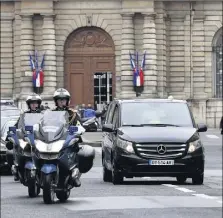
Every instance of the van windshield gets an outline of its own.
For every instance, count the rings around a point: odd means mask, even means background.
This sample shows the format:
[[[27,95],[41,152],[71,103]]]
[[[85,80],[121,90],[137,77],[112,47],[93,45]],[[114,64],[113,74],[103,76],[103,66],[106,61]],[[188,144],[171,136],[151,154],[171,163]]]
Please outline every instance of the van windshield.
[[[161,125],[187,127],[193,127],[193,122],[187,104],[183,103],[174,102],[168,103],[170,102],[127,102],[122,104],[122,108],[121,115],[122,126],[143,125],[156,126]]]

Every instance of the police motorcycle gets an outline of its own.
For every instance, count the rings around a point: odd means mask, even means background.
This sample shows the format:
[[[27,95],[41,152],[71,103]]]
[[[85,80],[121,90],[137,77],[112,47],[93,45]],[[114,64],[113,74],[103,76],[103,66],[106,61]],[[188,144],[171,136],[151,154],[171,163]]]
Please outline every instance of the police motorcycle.
[[[85,109],[83,113],[83,117],[81,119],[83,127],[85,128],[87,132],[94,131],[96,132],[99,128],[100,126],[98,120],[98,119],[101,115],[102,113],[100,111],[96,111],[92,109]]]
[[[55,199],[55,195],[61,202],[65,202],[69,198],[71,188],[76,187],[76,179],[79,178],[81,173],[86,173],[92,168],[95,155],[94,149],[90,146],[85,145],[79,146],[80,135],[84,132],[84,128],[81,126],[69,126],[69,114],[65,111],[46,111],[39,125],[39,130],[33,131],[33,126],[26,126],[26,130],[29,130],[29,134],[27,134],[26,139],[32,146],[33,154],[33,159],[37,169],[37,182],[43,191],[43,199],[44,203],[49,204],[53,203]]]
[[[18,125],[18,129],[17,130],[15,126],[9,128],[8,134],[8,138],[13,144],[13,153],[14,157],[13,159],[14,165],[17,170],[19,178],[20,181],[23,185],[28,187],[28,193],[29,197],[35,197],[39,195],[40,191],[40,187],[37,185],[35,176],[36,174],[36,168],[32,159],[32,149],[31,145],[24,140],[26,136],[27,132],[26,127],[28,125],[34,126],[34,130],[38,122],[42,119],[43,115],[42,113],[34,113],[36,114],[29,113],[25,113],[21,115]]]

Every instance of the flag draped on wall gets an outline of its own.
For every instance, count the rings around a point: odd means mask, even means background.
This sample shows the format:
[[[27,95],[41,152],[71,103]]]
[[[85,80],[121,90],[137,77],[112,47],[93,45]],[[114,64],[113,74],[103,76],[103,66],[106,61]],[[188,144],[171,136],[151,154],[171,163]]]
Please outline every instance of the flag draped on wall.
[[[30,61],[30,63],[31,69],[33,73],[32,77],[33,85],[34,88],[39,88],[43,87],[44,83],[44,72],[43,70],[44,66],[45,54],[43,55],[40,67],[39,69],[38,64],[38,54],[36,50],[35,53],[35,62],[34,62],[32,57],[29,53]]]
[[[130,62],[133,72],[133,83],[134,87],[142,87],[144,84],[144,74],[145,60],[146,52],[144,53],[141,64],[140,68],[139,70],[138,62],[139,62],[138,58],[139,60],[138,56],[139,58],[138,52],[136,52],[135,57],[135,62],[132,55],[129,51],[130,58]]]

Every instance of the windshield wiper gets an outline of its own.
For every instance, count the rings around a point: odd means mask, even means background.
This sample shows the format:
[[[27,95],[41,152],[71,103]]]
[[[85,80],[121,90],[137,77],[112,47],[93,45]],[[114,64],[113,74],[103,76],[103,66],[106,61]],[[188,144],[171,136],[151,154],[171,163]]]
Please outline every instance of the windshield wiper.
[[[141,126],[156,126],[160,127],[158,126],[163,127],[170,126],[177,127],[181,127],[178,125],[170,124],[166,124],[160,123],[158,124],[141,124]]]
[[[168,126],[179,127],[181,126],[170,124],[131,124],[127,125],[123,125],[123,126],[138,127],[151,126],[164,127]]]
[[[128,125],[123,125],[123,126],[136,127],[141,127],[145,125],[141,124],[130,124]]]

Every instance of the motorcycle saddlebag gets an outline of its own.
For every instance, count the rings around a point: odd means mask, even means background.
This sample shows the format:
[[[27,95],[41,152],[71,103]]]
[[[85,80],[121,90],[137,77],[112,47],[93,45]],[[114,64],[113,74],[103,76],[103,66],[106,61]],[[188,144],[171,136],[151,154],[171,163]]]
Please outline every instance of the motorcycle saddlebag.
[[[78,153],[79,163],[79,169],[81,173],[87,173],[92,168],[94,159],[95,157],[95,152],[94,148],[88,145],[80,145],[80,149]]]

